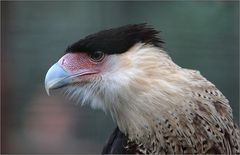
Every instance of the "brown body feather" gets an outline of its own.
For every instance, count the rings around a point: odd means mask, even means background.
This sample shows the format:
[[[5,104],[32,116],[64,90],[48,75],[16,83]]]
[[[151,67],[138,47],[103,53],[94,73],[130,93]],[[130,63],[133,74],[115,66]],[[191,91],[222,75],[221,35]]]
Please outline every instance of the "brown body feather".
[[[153,121],[155,125],[155,131],[154,135],[149,135],[149,144],[144,144],[132,141],[129,140],[129,145],[133,146],[133,143],[138,144],[136,148],[134,147],[137,153],[150,154],[171,154],[175,153],[180,154],[191,154],[195,153],[208,154],[240,154],[240,135],[239,128],[233,123],[232,112],[230,107],[227,101],[219,91],[215,89],[211,90],[207,89],[204,91],[196,93],[198,94],[193,93],[193,100],[182,106],[178,108],[165,113],[165,117],[162,117],[161,120],[157,119]],[[132,148],[131,146],[126,148]],[[130,152],[133,151],[129,149]]]

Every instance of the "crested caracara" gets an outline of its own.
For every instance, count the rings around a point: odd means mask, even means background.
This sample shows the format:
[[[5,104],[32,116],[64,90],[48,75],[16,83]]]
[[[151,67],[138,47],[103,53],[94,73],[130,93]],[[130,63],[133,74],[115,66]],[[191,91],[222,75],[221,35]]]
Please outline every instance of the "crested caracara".
[[[233,121],[232,108],[229,106],[229,102],[217,88],[197,71],[183,68],[174,63],[162,47],[163,41],[157,37],[158,31],[145,24],[133,24],[102,31],[88,36],[74,43],[67,48],[63,57],[49,69],[45,79],[46,92],[56,89],[62,89],[66,97],[84,105],[89,105],[94,108],[99,108],[110,113],[117,125],[102,153],[116,153],[120,154],[124,153],[133,154],[137,153],[150,154],[183,154],[187,153],[235,154],[240,154],[240,133]]]

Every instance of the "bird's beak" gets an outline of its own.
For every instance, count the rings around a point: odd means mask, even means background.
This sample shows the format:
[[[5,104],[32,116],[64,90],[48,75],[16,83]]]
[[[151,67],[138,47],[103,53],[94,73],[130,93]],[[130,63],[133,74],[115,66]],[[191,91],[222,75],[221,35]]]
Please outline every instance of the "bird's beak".
[[[55,63],[48,71],[45,78],[45,88],[48,95],[49,95],[50,88],[51,89],[56,89],[64,86],[69,84],[70,82],[70,78],[69,78],[71,75],[63,69],[64,68],[57,63]]]
[[[86,76],[89,76],[93,74],[99,73],[100,70],[96,67],[95,67],[87,61],[85,60],[88,60],[84,58],[87,56],[83,53],[68,53],[63,56],[60,60],[51,67],[48,71],[45,78],[45,88],[49,96],[49,94],[51,89],[55,89],[59,88],[75,83],[82,82],[86,79],[87,81]]]

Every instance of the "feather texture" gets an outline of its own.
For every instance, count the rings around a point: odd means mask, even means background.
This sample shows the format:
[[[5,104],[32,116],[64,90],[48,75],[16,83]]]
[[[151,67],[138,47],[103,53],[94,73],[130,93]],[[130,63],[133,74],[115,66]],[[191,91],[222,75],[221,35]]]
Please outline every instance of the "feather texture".
[[[111,149],[119,148],[113,145],[125,144],[123,151],[134,153],[155,154],[163,153],[168,154],[179,153],[236,154],[240,154],[240,136],[239,129],[234,125],[231,107],[229,106],[229,102],[215,86],[201,75],[198,71],[182,68],[174,63],[165,51],[158,47],[152,45],[142,43],[138,43],[126,52],[119,55],[110,55],[106,63],[107,72],[102,73],[101,77],[91,82],[82,84],[81,87],[77,86],[71,86],[67,88],[72,94],[80,100],[82,104],[89,104],[93,107],[101,108],[105,111],[109,111],[113,118],[117,124],[121,134],[113,138],[110,143]],[[122,140],[118,140],[121,136]]]
[[[118,69],[112,72],[116,73],[120,72],[119,75],[112,75],[109,81],[114,80],[114,76],[117,78],[116,83],[120,86],[119,91],[113,90],[110,92],[116,92],[109,98],[105,98],[105,104],[118,124],[121,131],[128,137],[128,141],[126,148],[133,148],[127,145],[136,146],[130,152],[134,150],[136,153],[153,154],[166,153],[164,154],[181,153],[232,154],[239,154],[240,139],[239,130],[233,122],[232,111],[227,99],[223,95],[214,85],[203,77],[199,72],[194,70],[184,69],[176,65],[165,52],[158,48],[142,44],[138,44],[132,48],[126,53],[122,55],[119,61],[125,64],[118,64]],[[127,85],[122,85],[119,81],[123,81]]]

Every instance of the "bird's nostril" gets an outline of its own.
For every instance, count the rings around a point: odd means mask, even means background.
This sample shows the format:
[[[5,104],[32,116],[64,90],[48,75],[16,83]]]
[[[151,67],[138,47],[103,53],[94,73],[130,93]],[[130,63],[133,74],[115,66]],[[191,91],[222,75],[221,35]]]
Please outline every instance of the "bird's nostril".
[[[61,64],[64,65],[65,59],[63,59]]]

